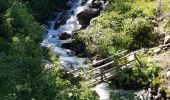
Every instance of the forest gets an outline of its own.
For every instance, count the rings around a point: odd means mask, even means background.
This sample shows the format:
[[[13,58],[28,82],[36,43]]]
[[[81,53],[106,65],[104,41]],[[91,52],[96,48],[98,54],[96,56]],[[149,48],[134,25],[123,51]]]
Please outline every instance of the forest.
[[[170,46],[170,1],[166,0],[0,0],[0,100],[170,100]],[[97,90],[97,86],[103,83],[108,85],[108,90]],[[114,74],[108,79],[103,75],[102,71],[107,72]],[[96,75],[101,76],[101,82],[93,84]],[[106,91],[109,92],[109,96],[103,97],[105,92],[101,91]],[[123,51],[127,52],[124,54],[118,54]],[[132,61],[128,60],[132,57]],[[114,72],[110,70],[114,68]],[[76,75],[72,74],[74,71]],[[101,96],[100,91],[103,93]]]

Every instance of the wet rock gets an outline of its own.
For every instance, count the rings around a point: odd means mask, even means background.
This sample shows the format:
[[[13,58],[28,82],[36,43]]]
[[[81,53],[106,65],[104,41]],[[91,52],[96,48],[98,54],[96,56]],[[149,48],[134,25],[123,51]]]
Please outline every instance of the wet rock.
[[[72,37],[71,36],[71,35],[66,32],[62,33],[61,33],[59,37],[60,40],[66,40]]]
[[[70,12],[64,12],[60,17],[59,19],[55,24],[54,28],[56,29],[61,25],[65,24],[66,22],[70,17]]]
[[[72,44],[73,43],[63,43],[61,46],[61,48],[70,49]]]
[[[164,44],[166,44],[170,43],[170,35],[166,35],[168,36],[165,36],[164,40]]]
[[[77,39],[73,41],[72,44],[71,49],[70,47],[71,51],[75,51],[76,56],[77,55],[82,54],[84,54],[86,49],[84,48],[86,47],[84,42],[78,39]]]
[[[100,10],[96,9],[89,8],[91,9],[87,9],[83,11],[78,14],[77,15],[78,20],[80,24],[84,27],[87,27],[90,23],[91,19],[100,15]]]
[[[74,52],[73,52],[67,52],[67,55],[71,57],[76,55],[75,54]]]
[[[91,6],[88,7],[98,9],[102,9],[102,4],[103,6],[102,2],[95,2],[89,5]]]
[[[51,38],[56,38],[58,36],[54,35],[51,35]]]

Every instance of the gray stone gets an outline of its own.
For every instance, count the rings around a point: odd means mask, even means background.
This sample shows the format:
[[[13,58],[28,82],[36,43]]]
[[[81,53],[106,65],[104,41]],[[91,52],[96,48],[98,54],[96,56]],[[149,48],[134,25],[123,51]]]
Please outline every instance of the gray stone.
[[[100,15],[100,10],[96,9],[95,9],[89,8],[91,9],[87,9],[83,11],[78,14],[77,15],[78,20],[80,25],[84,26],[82,27],[87,27],[90,23],[91,19]]]
[[[62,33],[61,33],[59,37],[60,40],[66,40],[72,37],[71,36],[71,35],[66,32]]]

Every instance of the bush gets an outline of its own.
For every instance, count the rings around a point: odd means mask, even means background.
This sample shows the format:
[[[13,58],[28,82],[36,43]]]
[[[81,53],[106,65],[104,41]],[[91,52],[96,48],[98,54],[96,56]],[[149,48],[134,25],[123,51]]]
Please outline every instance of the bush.
[[[158,44],[158,34],[154,33],[153,32],[153,26],[150,21],[150,20],[145,18],[139,17],[137,18],[134,19],[134,20],[130,18],[131,19],[125,19],[124,24],[125,22],[124,27],[124,31],[132,37],[132,41],[129,48],[131,50],[138,49],[144,47],[151,47],[157,44]]]
[[[83,42],[84,42],[86,46],[86,50],[91,53],[96,53],[104,57],[108,56],[109,55],[113,54],[118,51],[121,50],[127,49],[129,44],[131,40],[131,37],[123,32],[121,31],[123,30],[122,23],[122,16],[117,14],[117,13],[113,11],[114,12],[107,13],[100,16],[98,20],[93,22],[91,26],[86,29],[86,30],[79,32],[77,37],[80,37]]]
[[[128,12],[131,8],[132,4],[131,0],[113,0],[108,6],[107,4],[107,9],[105,9],[109,12],[114,11],[119,13],[119,14]]]
[[[156,7],[155,2],[156,1],[142,1],[122,0],[113,0],[107,7],[107,12],[103,14],[96,20],[92,21],[91,25],[84,31],[78,32],[81,33],[77,36],[83,38],[81,39],[86,45],[86,50],[91,53],[96,53],[104,57],[111,55],[120,50],[128,49],[129,50],[134,50],[139,49],[145,47],[152,47],[158,44],[159,38],[158,39],[158,34],[153,32],[154,30],[154,26],[151,22],[150,16],[151,17],[155,16]],[[145,5],[148,9],[148,11],[146,11]],[[150,12],[155,11],[152,13]],[[145,6],[142,5],[144,4]]]
[[[148,57],[140,54],[140,55],[136,57],[139,58],[134,61],[131,67],[132,68],[124,68],[126,69],[118,68],[118,70],[116,75],[116,79],[118,80],[120,86],[123,86],[121,87],[132,89],[141,87],[146,86],[147,86],[151,83],[155,76],[158,76],[158,73],[160,69],[159,68],[156,64],[155,62],[151,61],[150,61]]]
[[[157,87],[157,88],[162,84],[164,83],[164,79],[163,79],[159,77],[155,77],[157,78],[153,79],[152,83],[153,87]]]
[[[44,31],[44,27],[40,25],[35,20],[33,16],[29,13],[27,7],[26,9],[26,5],[23,4],[18,2],[14,2],[10,8],[8,9],[4,19],[4,23],[3,23],[5,26],[6,31],[10,30],[11,31],[5,34],[9,34],[13,35],[11,37],[16,35],[16,33],[21,33],[21,34],[26,36],[27,35],[31,36],[37,43],[37,41],[40,42],[42,40]]]

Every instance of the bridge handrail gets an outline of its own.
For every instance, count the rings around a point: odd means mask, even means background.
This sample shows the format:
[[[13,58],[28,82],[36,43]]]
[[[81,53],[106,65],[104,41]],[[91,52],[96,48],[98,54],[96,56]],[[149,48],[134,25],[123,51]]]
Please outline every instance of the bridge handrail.
[[[84,67],[90,70],[91,69],[91,65],[92,66],[99,64],[112,58],[116,55],[120,55],[128,52],[128,50],[123,50],[125,51],[122,51],[114,55],[110,56],[109,57],[98,61],[93,63],[86,66]],[[66,73],[70,74],[74,73],[82,69],[77,69],[69,72]]]

